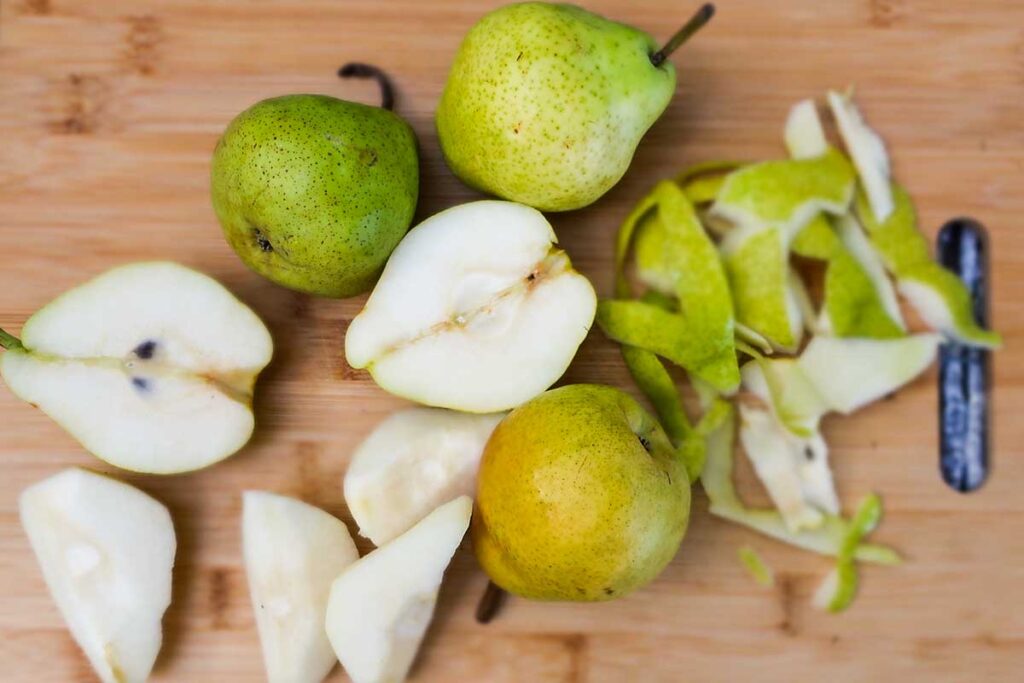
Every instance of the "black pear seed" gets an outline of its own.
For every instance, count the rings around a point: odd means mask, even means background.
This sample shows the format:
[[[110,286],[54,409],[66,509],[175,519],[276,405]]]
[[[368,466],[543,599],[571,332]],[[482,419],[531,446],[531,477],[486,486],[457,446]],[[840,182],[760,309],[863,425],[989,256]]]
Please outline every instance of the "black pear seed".
[[[133,386],[141,392],[148,392],[150,389],[150,385],[149,380],[141,377],[132,377],[131,382]]]
[[[156,350],[157,342],[153,340],[146,340],[138,345],[133,352],[139,359],[148,360],[152,358]]]

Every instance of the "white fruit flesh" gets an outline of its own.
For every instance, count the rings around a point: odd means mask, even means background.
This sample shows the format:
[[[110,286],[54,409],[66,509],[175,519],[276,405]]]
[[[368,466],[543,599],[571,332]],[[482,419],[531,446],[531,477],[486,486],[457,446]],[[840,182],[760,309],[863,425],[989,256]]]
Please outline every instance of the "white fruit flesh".
[[[133,683],[147,680],[162,642],[161,619],[171,600],[171,577],[176,547],[176,538],[169,513],[162,504],[129,485],[83,470],[68,469],[28,488],[22,493],[19,505],[22,522],[51,593],[71,632],[103,683]]]
[[[394,414],[378,425],[355,452],[344,477],[344,497],[361,533],[379,547],[405,532],[440,505],[461,495],[474,495],[480,458],[489,436],[504,414],[475,415],[434,408],[412,408]]]
[[[808,344],[798,361],[800,367],[830,409],[844,414],[848,414],[896,390],[925,370],[934,360],[942,336],[934,334],[920,334],[902,338],[882,340],[874,339],[843,339],[817,336]]]
[[[358,552],[344,523],[324,511],[294,499],[261,491],[246,491],[244,495],[242,525],[245,566],[268,679],[271,683],[320,683],[334,666],[336,659],[324,629],[330,585],[338,573],[358,559]]]
[[[180,472],[200,468],[230,455],[247,442],[254,425],[250,404],[255,376],[269,362],[273,348],[269,333],[257,316],[215,280],[174,263],[142,263],[116,268],[60,296],[29,319],[21,333],[24,350],[12,349],[0,356],[0,371],[11,390],[49,415],[98,457],[125,469],[154,473]]]
[[[426,404],[474,412],[493,412],[512,408],[548,388],[564,372],[592,324],[597,298],[587,278],[572,270],[568,257],[554,247],[556,239],[550,224],[537,210],[511,202],[481,201],[458,206],[435,215],[410,231],[393,253],[363,311],[352,321],[346,336],[346,358],[354,368],[368,368],[379,385],[393,393]]]
[[[891,214],[895,207],[890,182],[890,164],[885,146],[879,135],[865,123],[859,110],[850,97],[830,90],[827,96],[829,104],[844,143],[857,171],[873,213],[878,221],[882,222]]]
[[[354,683],[397,683],[405,679],[433,613],[444,572],[467,530],[472,510],[471,498],[463,496],[441,506],[404,534],[353,564],[336,579],[331,590],[326,619],[327,634],[338,658]]]
[[[816,106],[813,100],[808,99],[799,102],[792,107],[786,121],[784,135],[785,144],[791,157],[797,159],[805,159],[817,157],[827,153],[828,145]]]
[[[825,442],[817,432],[806,438],[797,436],[784,429],[768,411],[741,404],[740,409],[741,420],[740,437],[746,453],[790,531],[816,528],[824,521],[823,513],[838,514],[839,505],[828,460],[828,451]]]

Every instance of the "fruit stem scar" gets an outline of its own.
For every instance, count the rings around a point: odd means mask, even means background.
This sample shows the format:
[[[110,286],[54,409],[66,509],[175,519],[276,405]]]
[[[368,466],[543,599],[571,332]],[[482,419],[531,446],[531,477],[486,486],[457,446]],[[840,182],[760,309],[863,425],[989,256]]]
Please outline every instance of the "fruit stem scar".
[[[708,23],[715,13],[715,6],[711,3],[704,3],[697,11],[664,45],[660,50],[650,55],[650,61],[655,67],[659,67],[674,51],[684,43],[695,33]]]
[[[24,350],[24,346],[19,339],[8,333],[0,327],[0,347],[9,350]]]
[[[381,108],[391,111],[394,107],[394,89],[388,76],[382,70],[375,66],[357,62],[351,62],[342,66],[337,73],[340,78],[374,78],[379,84],[381,96]]]

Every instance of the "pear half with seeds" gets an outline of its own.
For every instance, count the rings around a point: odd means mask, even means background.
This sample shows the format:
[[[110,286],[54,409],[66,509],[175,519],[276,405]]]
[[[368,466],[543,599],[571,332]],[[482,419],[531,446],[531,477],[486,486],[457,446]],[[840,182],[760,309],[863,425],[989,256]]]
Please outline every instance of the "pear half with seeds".
[[[588,280],[573,269],[567,253],[557,248],[553,228],[539,211],[520,204],[500,201],[480,201],[457,206],[435,215],[411,230],[391,256],[363,311],[350,324],[345,341],[346,358],[353,368],[367,368],[377,383],[389,392],[428,405],[482,413],[509,410],[545,390],[563,374],[593,322],[597,296]]]
[[[147,262],[118,267],[62,295],[36,313],[25,323],[20,340],[3,332],[0,342],[7,350],[0,358],[0,373],[14,394],[40,408],[99,458],[119,467],[140,472],[163,474],[195,470],[230,456],[247,442],[255,426],[251,403],[255,377],[269,363],[273,349],[270,334],[258,317],[218,282],[194,270],[169,262]]]
[[[72,635],[103,683],[143,683],[149,676],[162,644],[162,618],[171,601],[172,572],[176,549],[176,538],[170,515],[165,506],[132,486],[86,470],[70,468],[27,488],[19,500],[20,517],[48,587]]]

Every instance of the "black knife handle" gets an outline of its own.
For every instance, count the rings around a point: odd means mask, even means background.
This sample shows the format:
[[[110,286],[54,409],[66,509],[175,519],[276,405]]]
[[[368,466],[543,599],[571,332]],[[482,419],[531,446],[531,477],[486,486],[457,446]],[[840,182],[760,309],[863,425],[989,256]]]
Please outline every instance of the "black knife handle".
[[[990,467],[989,450],[990,351],[964,345],[954,341],[948,341],[941,345],[939,353],[939,390],[940,468],[943,479],[954,490],[966,493],[978,489],[988,477]],[[972,298],[974,315],[979,325],[987,327],[989,296],[988,242],[984,226],[970,218],[957,218],[945,224],[938,234],[937,247],[940,263],[958,275],[965,284]]]

